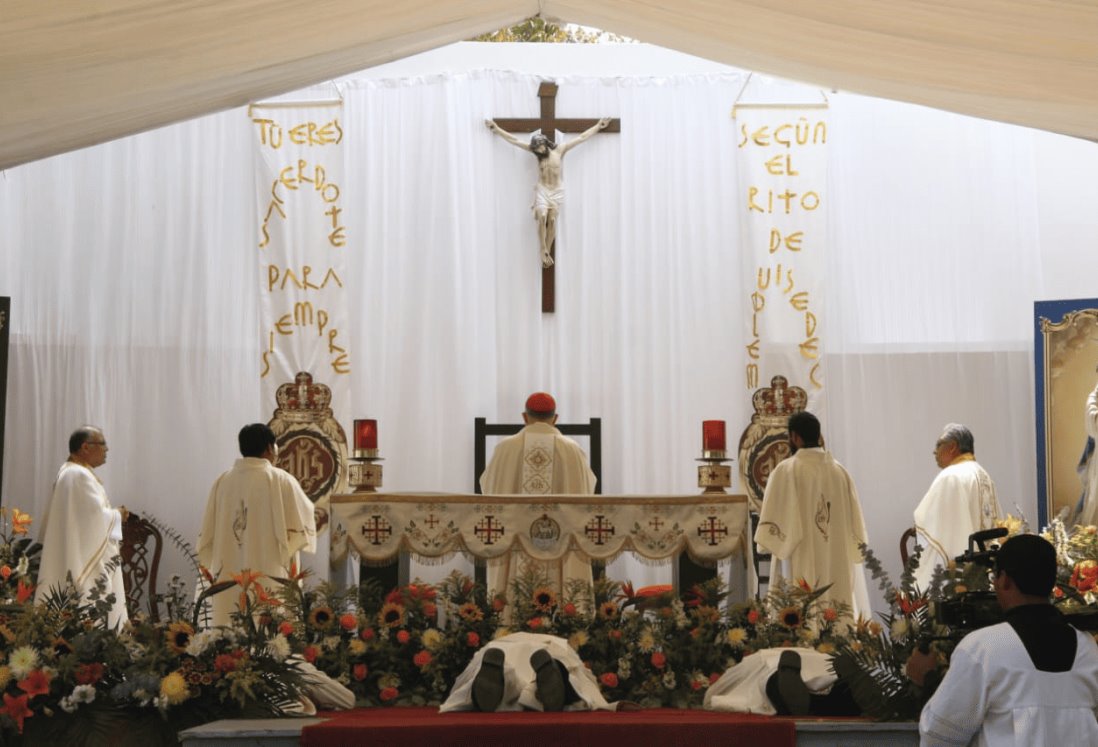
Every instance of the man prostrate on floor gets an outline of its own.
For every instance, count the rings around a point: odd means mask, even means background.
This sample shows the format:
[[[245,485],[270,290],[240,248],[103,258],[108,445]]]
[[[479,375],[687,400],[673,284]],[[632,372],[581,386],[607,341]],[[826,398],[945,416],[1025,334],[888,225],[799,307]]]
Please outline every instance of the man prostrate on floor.
[[[574,441],[562,435],[555,425],[557,420],[556,403],[550,393],[536,392],[527,399],[523,419],[525,426],[520,432],[501,441],[494,450],[491,461],[480,479],[481,491],[487,495],[514,494],[540,495],[553,494],[595,494],[596,478],[581,447]],[[489,590],[510,594],[512,582],[520,575],[527,564],[537,563],[536,571],[545,577],[558,593],[564,592],[568,580],[577,579],[592,583],[591,563],[569,551],[560,560],[551,562],[536,561],[517,551],[488,562],[488,582]]]
[[[565,639],[553,636],[530,633],[512,633],[493,641],[479,651],[456,681],[440,712],[475,710],[484,712],[529,710],[544,711],[579,710],[614,710],[603,698],[594,676]]]

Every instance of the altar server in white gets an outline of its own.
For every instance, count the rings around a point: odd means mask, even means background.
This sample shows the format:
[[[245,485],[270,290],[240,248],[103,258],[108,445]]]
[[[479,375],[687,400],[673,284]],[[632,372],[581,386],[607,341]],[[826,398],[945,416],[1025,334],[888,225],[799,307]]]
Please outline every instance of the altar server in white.
[[[594,676],[565,639],[549,635],[530,633],[513,633],[495,640],[478,651],[454,684],[449,696],[440,708],[440,712],[478,710],[486,712],[532,710],[540,711],[583,710],[614,710],[602,695]]]
[[[197,544],[199,562],[219,581],[228,580],[246,570],[260,573],[264,576],[288,577],[291,565],[298,565],[298,551],[316,552],[316,531],[313,506],[294,476],[275,465],[278,449],[275,435],[266,424],[256,423],[244,427],[237,436],[242,458],[237,460],[232,469],[221,475],[212,487]],[[230,625],[232,612],[237,609],[239,596],[231,590],[214,595],[211,600],[211,624]],[[266,589],[277,591],[279,586],[261,577]]]
[[[974,460],[974,436],[965,425],[952,423],[946,425],[935,446],[934,457],[941,470],[914,512],[915,527],[923,550],[915,577],[916,584],[924,591],[929,586],[935,567],[945,565],[967,549],[969,534],[993,527],[1002,514],[993,482],[985,469]]]
[[[480,479],[481,491],[487,495],[506,494],[572,494],[589,495],[595,492],[596,478],[581,447],[574,441],[562,435],[555,425],[557,417],[555,400],[549,393],[537,392],[528,397],[523,415],[525,426],[520,432],[503,440],[496,446],[489,464]],[[540,569],[559,593],[564,589],[568,579],[592,580],[590,562],[569,551],[557,562],[539,562]],[[488,585],[490,590],[509,593],[514,579],[522,573],[521,564],[536,562],[517,551],[488,563]]]
[[[1074,629],[1049,602],[1057,571],[1056,552],[1050,543],[1036,535],[1018,535],[1005,542],[995,558],[994,590],[1006,621],[967,634],[951,654],[949,668],[936,691],[922,710],[919,727],[922,745],[1098,745],[1098,645],[1089,634]],[[917,685],[937,663],[933,653],[914,651],[906,670]]]
[[[66,587],[69,575],[78,593],[84,598],[100,578],[107,576],[107,592],[114,594],[115,602],[108,616],[108,625],[113,628],[128,621],[121,568],[118,564],[107,574],[107,565],[118,556],[123,524],[129,512],[123,507],[116,509],[112,507],[102,484],[93,469],[106,463],[108,448],[104,433],[96,427],[84,426],[73,433],[69,440],[69,457],[60,468],[42,519],[39,539],[43,546],[37,584],[36,602],[41,602],[52,589]]]
[[[793,454],[775,467],[767,482],[755,540],[761,551],[771,554],[777,562],[772,564],[771,585],[785,578],[794,581],[803,580],[813,588],[831,585],[824,598],[850,605],[855,616],[871,614],[859,543],[868,543],[863,517],[853,480],[847,470],[820,446],[820,422],[810,412],[797,412],[789,418],[788,429]]]

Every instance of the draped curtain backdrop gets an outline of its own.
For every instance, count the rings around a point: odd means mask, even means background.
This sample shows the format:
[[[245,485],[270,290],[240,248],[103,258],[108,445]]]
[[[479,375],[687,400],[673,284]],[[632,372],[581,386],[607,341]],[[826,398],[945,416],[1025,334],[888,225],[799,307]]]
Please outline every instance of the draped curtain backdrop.
[[[752,414],[744,377],[745,276],[738,246],[745,191],[735,175],[737,129],[730,112],[748,76],[713,64],[711,72],[657,76],[618,73],[652,50],[634,46],[604,50],[606,75],[566,73],[568,48],[555,49],[539,74],[507,70],[507,46],[495,68],[409,76],[392,67],[300,93],[301,99],[343,98],[348,343],[356,355],[348,408],[335,414],[348,430],[354,417],[377,418],[386,490],[472,491],[473,417],[516,422],[528,392],[544,388],[556,394],[563,421],[602,417],[604,493],[695,493],[702,419],[726,419],[733,444]],[[12,296],[11,364],[3,500],[40,516],[70,431],[85,421],[103,426],[111,448],[102,476],[114,503],[153,513],[193,543],[209,487],[237,456],[235,435],[243,423],[269,419],[275,403],[261,401],[257,206],[250,120],[238,109],[0,172],[0,295]],[[936,470],[929,452],[944,422],[965,421],[975,432],[978,457],[996,479],[1004,508],[1036,518],[1031,315],[1035,299],[1094,295],[1085,280],[1098,272],[1092,241],[1096,187],[1082,177],[1098,168],[1095,144],[891,102],[830,92],[827,283],[824,430],[828,446],[852,473],[861,494],[872,542],[889,568],[898,567],[897,540]],[[537,115],[537,85],[545,76],[557,79],[559,117],[621,117],[621,134],[600,133],[566,155],[558,248],[556,314],[542,315],[536,232],[529,208],[537,175],[534,157],[489,133],[484,118]],[[752,96],[819,100],[819,90],[755,78]],[[641,582],[669,572],[636,567]]]

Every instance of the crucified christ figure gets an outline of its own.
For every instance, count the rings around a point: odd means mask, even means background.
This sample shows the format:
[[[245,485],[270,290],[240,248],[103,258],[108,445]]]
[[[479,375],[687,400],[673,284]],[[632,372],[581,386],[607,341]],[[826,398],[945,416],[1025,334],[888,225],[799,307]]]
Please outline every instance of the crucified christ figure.
[[[513,145],[534,154],[538,160],[539,175],[532,210],[537,221],[543,268],[553,265],[551,250],[556,236],[556,222],[563,196],[562,171],[562,159],[567,152],[610,124],[611,118],[601,118],[597,123],[574,138],[558,146],[542,133],[534,134],[527,143],[498,126],[494,120],[486,120],[487,127]]]

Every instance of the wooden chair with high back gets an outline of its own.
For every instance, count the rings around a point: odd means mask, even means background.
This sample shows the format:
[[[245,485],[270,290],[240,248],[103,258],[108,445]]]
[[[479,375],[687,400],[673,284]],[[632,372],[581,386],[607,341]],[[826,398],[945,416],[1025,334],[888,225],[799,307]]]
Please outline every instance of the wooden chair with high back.
[[[154,623],[159,620],[157,593],[157,578],[164,541],[159,530],[152,523],[132,511],[123,524],[123,538],[120,546],[121,568],[125,590],[127,611],[131,618],[145,612]]]

